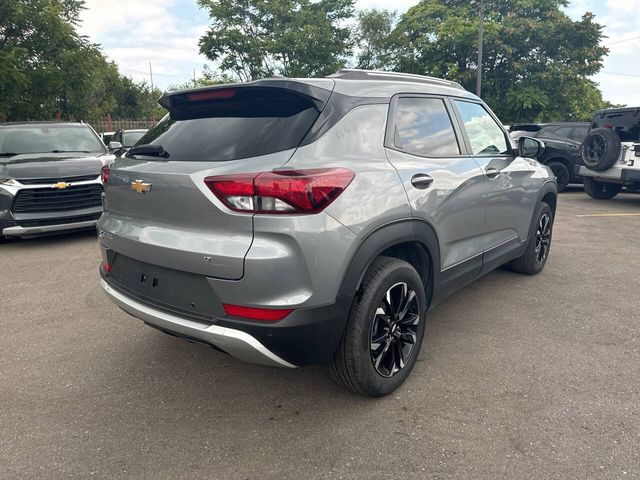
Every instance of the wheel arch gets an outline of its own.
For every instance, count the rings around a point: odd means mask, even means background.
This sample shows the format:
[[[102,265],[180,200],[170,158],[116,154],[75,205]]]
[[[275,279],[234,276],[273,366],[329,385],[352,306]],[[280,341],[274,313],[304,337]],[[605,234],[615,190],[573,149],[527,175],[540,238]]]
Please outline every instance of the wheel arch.
[[[553,215],[553,220],[555,221],[556,212],[557,206],[557,185],[555,181],[549,181],[544,183],[538,194],[536,206],[543,202],[547,203],[550,207],[552,211]],[[536,219],[532,218],[530,226],[529,234],[526,239],[530,239],[531,229],[535,228],[535,223]],[[535,208],[534,210],[534,218],[535,216]]]
[[[411,264],[418,272],[423,281],[429,305],[433,297],[434,288],[438,285],[440,270],[440,252],[438,238],[434,228],[426,222],[412,219],[390,223],[380,227],[366,237],[350,260],[340,285],[338,296],[347,296],[357,294],[365,276],[373,261],[380,256],[388,256],[404,260]]]
[[[569,169],[570,176],[573,168],[572,164],[575,164],[575,161],[568,157],[557,154],[552,154],[554,155],[545,159],[544,164],[548,166],[550,163],[554,162],[561,163]]]

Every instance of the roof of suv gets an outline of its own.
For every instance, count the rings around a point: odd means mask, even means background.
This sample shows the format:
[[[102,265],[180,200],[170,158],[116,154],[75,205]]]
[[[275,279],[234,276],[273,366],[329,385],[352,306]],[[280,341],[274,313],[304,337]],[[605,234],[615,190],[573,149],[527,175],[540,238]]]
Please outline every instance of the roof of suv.
[[[290,88],[315,97],[318,88],[329,92],[333,91],[346,95],[358,97],[383,98],[387,99],[396,94],[401,93],[432,94],[454,96],[480,100],[477,96],[466,90],[458,83],[448,80],[419,75],[391,72],[351,69],[344,69],[328,77],[322,78],[293,78],[277,77],[262,79],[244,83],[209,86],[163,93],[160,104],[168,108],[170,98],[179,95],[218,89],[226,89],[230,87],[245,87],[245,86]]]

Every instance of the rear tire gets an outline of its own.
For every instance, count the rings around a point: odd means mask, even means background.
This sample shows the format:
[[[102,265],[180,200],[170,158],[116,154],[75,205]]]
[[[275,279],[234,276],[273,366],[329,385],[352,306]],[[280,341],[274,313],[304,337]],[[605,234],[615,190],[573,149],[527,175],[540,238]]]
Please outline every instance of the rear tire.
[[[557,186],[558,192],[564,191],[568,185],[570,181],[570,174],[569,170],[566,165],[560,162],[556,161],[551,161],[547,165],[552,171],[557,181]]]
[[[549,205],[542,201],[537,208],[534,217],[534,222],[530,230],[527,246],[525,251],[519,258],[515,259],[508,263],[509,268],[516,272],[531,275],[539,273],[545,266],[550,252],[553,223],[553,213]]]
[[[372,264],[364,278],[360,296],[355,301],[343,336],[331,362],[330,369],[334,379],[349,390],[366,396],[381,397],[394,391],[405,381],[415,364],[423,339],[427,306],[425,290],[420,276],[408,262],[391,257],[378,257]]]
[[[590,177],[584,177],[583,182],[585,191],[591,198],[604,200],[614,198],[622,189],[622,185],[618,184],[597,181]]]

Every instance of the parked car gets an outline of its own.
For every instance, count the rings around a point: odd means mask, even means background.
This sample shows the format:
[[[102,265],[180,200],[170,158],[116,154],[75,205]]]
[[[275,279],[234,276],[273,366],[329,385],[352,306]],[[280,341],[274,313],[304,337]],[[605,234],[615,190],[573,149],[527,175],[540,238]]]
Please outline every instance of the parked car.
[[[581,144],[590,129],[590,122],[554,122],[556,123],[526,124],[516,124],[509,127],[509,133],[522,132],[511,136],[516,138],[526,132],[531,136],[538,138],[559,137],[566,139],[570,139]]]
[[[570,183],[582,183],[582,178],[579,174],[579,168],[582,163],[580,151],[580,146],[589,129],[590,124],[586,122],[558,122],[560,123],[515,125],[510,128],[510,134],[512,138],[517,140],[520,136],[526,135],[543,140],[545,144],[545,150],[538,160],[549,167],[553,172],[557,180],[559,192],[563,192]]]
[[[587,194],[595,199],[611,199],[621,192],[624,187],[635,191],[640,190],[640,107],[607,109],[596,112],[593,117],[590,131],[581,146],[582,161],[584,165],[580,167],[579,172],[584,178],[584,187]]]
[[[114,159],[90,125],[81,123],[39,122],[0,124],[0,237],[13,236],[21,237],[44,233],[94,227],[102,211],[101,198],[103,189],[100,177],[101,168]]]
[[[108,297],[125,311],[164,332],[209,345],[246,361],[288,367],[329,362],[335,380],[355,392],[372,396],[387,395],[403,383],[414,366],[425,331],[427,310],[461,287],[505,263],[518,273],[540,273],[549,257],[557,188],[551,171],[533,159],[545,148],[540,140],[522,137],[515,151],[505,130],[483,101],[454,82],[413,75],[345,69],[332,77],[311,79],[274,79],[166,93],[159,102],[171,112],[137,145],[103,171],[106,210],[99,223],[102,287]]]
[[[128,130],[118,129],[111,138],[108,144],[110,151],[115,152],[117,151],[122,153],[133,146],[147,133],[148,129],[142,129]]]

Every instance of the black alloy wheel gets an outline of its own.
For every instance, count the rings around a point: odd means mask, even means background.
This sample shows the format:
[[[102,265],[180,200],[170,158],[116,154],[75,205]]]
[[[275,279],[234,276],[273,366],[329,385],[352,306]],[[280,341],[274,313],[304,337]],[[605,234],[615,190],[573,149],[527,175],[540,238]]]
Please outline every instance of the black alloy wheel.
[[[550,247],[551,239],[551,219],[549,214],[545,213],[540,217],[537,228],[536,233],[535,256],[537,264],[543,264],[545,261]]]
[[[371,343],[370,348],[371,360],[376,371],[383,377],[391,377],[404,368],[416,343],[418,324],[420,320],[420,311],[416,294],[406,283],[400,282],[390,287],[378,304],[371,327],[370,335]]]

